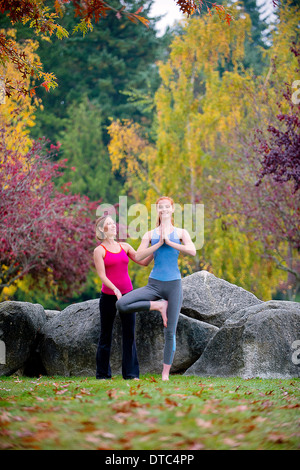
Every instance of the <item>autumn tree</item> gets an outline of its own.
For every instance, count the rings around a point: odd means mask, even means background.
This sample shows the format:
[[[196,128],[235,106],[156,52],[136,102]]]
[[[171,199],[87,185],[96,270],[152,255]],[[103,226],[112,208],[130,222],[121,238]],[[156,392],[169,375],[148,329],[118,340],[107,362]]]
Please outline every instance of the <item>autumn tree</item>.
[[[14,96],[4,96],[3,101],[0,105],[0,125],[5,126],[6,130],[5,135],[2,135],[8,148],[18,150],[20,155],[28,150],[31,143],[30,131],[35,124],[35,116],[36,110],[41,104],[40,100],[36,97],[31,97],[27,94],[22,96],[12,95]],[[37,53],[38,43],[30,39],[26,39],[20,43],[16,41],[16,30],[10,29],[6,31],[7,37],[14,41],[16,53],[20,54],[24,54],[32,61],[40,61]],[[17,87],[22,82],[26,87],[30,87],[30,79],[28,76],[25,80],[22,76],[22,72],[14,67],[12,63],[8,63],[6,67],[5,74],[6,78],[12,85]],[[0,76],[3,76],[4,72],[3,66],[0,63]]]
[[[93,22],[97,23],[100,18],[106,18],[108,11],[113,11],[119,19],[124,16],[134,22],[140,21],[146,25],[149,21],[139,14],[141,10],[132,13],[127,11],[121,4],[116,8],[101,0],[97,2],[91,1],[81,2],[77,0],[60,0],[50,3],[44,0],[22,0],[21,2],[16,0],[1,0],[0,5],[0,10],[2,14],[6,13],[12,24],[21,23],[28,24],[35,34],[50,38],[53,34],[61,39],[69,36],[69,31],[59,24],[59,20],[65,13],[67,4],[72,3],[74,6],[74,14],[80,18],[73,32],[80,31],[84,34],[93,29]],[[41,62],[36,60],[31,61],[29,57],[24,53],[19,53],[16,49],[14,41],[6,37],[5,33],[0,33],[0,58],[5,67],[9,63],[13,63],[22,72],[23,78],[33,76],[38,80],[43,82],[40,84],[48,90],[57,86],[56,77],[51,73],[44,72]],[[9,96],[14,92],[18,94],[24,94],[28,93],[28,89],[25,84],[21,83],[13,85],[7,79],[5,82],[6,94]],[[30,90],[33,92],[34,88]]]
[[[266,137],[260,129],[257,130],[257,137],[258,143],[256,147],[258,155],[261,155],[261,168],[259,174],[259,178],[256,184],[260,185],[265,175],[271,175],[276,182],[292,181],[294,185],[294,193],[300,189],[300,111],[299,100],[293,96],[293,89],[290,83],[286,83],[281,92],[281,98],[284,102],[278,101],[278,114],[276,115],[277,125],[270,124],[267,129]],[[298,60],[298,67],[294,72],[300,71],[300,45],[293,41],[290,50]],[[277,67],[275,60],[273,64],[275,75]]]
[[[227,171],[227,184],[218,198],[221,206],[225,203],[225,212],[235,213],[236,227],[257,242],[253,246],[253,250],[261,251],[261,265],[271,262],[277,271],[278,285],[286,292],[289,299],[294,299],[299,289],[299,268],[300,198],[298,189],[299,181],[299,122],[300,110],[299,103],[294,103],[292,97],[293,90],[292,85],[299,70],[298,55],[297,51],[299,47],[297,9],[288,6],[281,9],[280,22],[273,36],[273,44],[268,53],[269,65],[263,77],[258,77],[252,82],[245,82],[241,90],[241,95],[252,102],[252,118],[247,118],[249,133],[242,123],[237,122],[234,131],[231,132],[230,147],[232,154],[232,165],[236,172]]]
[[[255,201],[254,191],[249,191],[248,185],[255,187],[253,168],[245,157],[245,151],[250,147],[251,133],[259,124],[264,131],[275,115],[278,92],[273,83],[267,67],[264,76],[255,79],[252,70],[243,68],[245,35],[250,33],[250,19],[241,12],[236,14],[235,29],[226,30],[222,29],[213,17],[189,20],[180,35],[172,41],[169,61],[160,65],[162,84],[156,95],[157,123],[156,151],[152,152],[152,160],[147,161],[149,178],[152,183],[148,187],[146,201],[153,192],[153,183],[158,188],[160,194],[169,194],[180,202],[205,203],[205,244],[199,253],[198,266],[212,271],[217,275],[256,293],[260,298],[268,299],[285,277],[271,258],[263,258],[265,247],[263,240],[263,219],[249,219],[245,212],[237,209],[251,192]],[[118,140],[116,131],[114,143],[114,158],[121,166],[125,164],[128,172],[133,146],[126,139]],[[284,193],[280,197],[280,204],[288,217],[289,211],[296,216],[295,206],[282,205],[285,198]],[[261,194],[261,205],[266,204],[270,197],[267,187]],[[281,73],[286,69],[286,50],[278,52],[282,58]],[[278,233],[281,247],[286,248],[286,235]],[[280,28],[286,32],[291,26],[291,21],[287,27],[284,16]],[[228,186],[234,188],[229,197]],[[212,43],[219,44],[216,48],[211,48]],[[122,131],[126,132],[126,126],[124,122]],[[271,48],[270,57],[276,52]],[[279,35],[285,41],[287,37]]]
[[[117,120],[112,122],[108,129],[110,140],[108,147],[110,157],[112,164],[112,171],[118,170],[125,179],[125,188],[126,194],[132,195],[137,201],[145,197],[145,193],[150,187],[158,195],[160,190],[160,186],[155,184],[153,179],[153,175],[156,150],[154,146],[150,144],[148,139],[140,125],[128,120],[121,121]]]
[[[136,11],[130,12],[120,1],[116,6],[113,1],[109,3],[102,0],[95,1],[91,0],[57,0],[51,3],[44,0],[0,0],[0,10],[2,14],[6,13],[12,24],[21,23],[29,25],[36,34],[48,37],[55,35],[61,39],[69,36],[70,32],[61,25],[59,20],[65,15],[66,7],[71,3],[74,7],[75,17],[79,17],[72,33],[80,31],[83,35],[92,30],[99,20],[107,18],[109,12],[113,12],[117,19],[126,18],[134,23],[142,22],[147,27],[150,21],[141,14],[144,2]],[[19,54],[15,47],[15,43],[2,32],[0,36],[0,56],[3,64],[13,63],[22,72],[23,78],[34,76],[48,90],[57,86],[56,77],[51,73],[44,72],[40,61],[30,61],[26,54]],[[215,3],[208,7],[206,0],[199,2],[191,0],[174,0],[182,11],[190,15],[196,11],[200,11],[204,2],[209,11],[216,11],[220,19],[230,23],[232,17],[224,7]],[[7,79],[5,83],[6,93],[9,97],[13,92],[19,94],[25,94],[29,91],[23,83],[12,85]],[[32,94],[36,87],[30,89]]]
[[[31,134],[36,138],[41,135],[45,135],[53,142],[59,139],[59,134],[64,124],[62,120],[67,117],[70,107],[81,102],[84,95],[92,102],[100,106],[103,126],[103,141],[106,146],[108,140],[105,128],[109,123],[109,118],[124,118],[130,116],[137,120],[144,119],[141,113],[131,103],[125,93],[134,90],[142,94],[149,88],[155,92],[158,84],[158,73],[155,63],[162,55],[164,40],[156,35],[156,19],[152,20],[148,28],[142,25],[137,25],[125,19],[120,21],[113,12],[108,12],[105,23],[98,24],[87,34],[83,37],[79,32],[62,40],[52,36],[50,42],[39,38],[39,55],[46,70],[51,70],[56,76],[59,86],[49,92],[43,89],[38,90],[38,95],[42,98],[45,111],[37,110],[37,125]],[[70,3],[66,8],[66,15],[60,20],[65,28],[72,31],[75,26],[77,20],[74,16],[74,7]],[[133,11],[142,3],[138,0],[129,0],[127,3]],[[153,1],[149,1],[145,7],[143,14],[148,16]],[[31,32],[22,28],[19,32],[19,37],[24,37]],[[118,5],[119,0],[113,0],[113,4]]]
[[[5,127],[1,127],[0,145],[0,181],[0,257],[1,261],[0,280],[0,292],[12,285],[29,274],[34,284],[41,279],[45,281],[45,286],[63,296],[71,295],[74,289],[80,289],[85,282],[87,273],[90,268],[92,259],[91,250],[94,243],[94,224],[91,220],[91,216],[95,210],[95,204],[90,203],[87,198],[76,195],[71,195],[55,188],[54,181],[59,175],[62,164],[51,162],[51,155],[45,148],[45,144],[42,140],[34,143],[28,152],[20,158],[18,152],[7,148],[5,142]],[[52,146],[51,153],[56,152],[57,148]]]

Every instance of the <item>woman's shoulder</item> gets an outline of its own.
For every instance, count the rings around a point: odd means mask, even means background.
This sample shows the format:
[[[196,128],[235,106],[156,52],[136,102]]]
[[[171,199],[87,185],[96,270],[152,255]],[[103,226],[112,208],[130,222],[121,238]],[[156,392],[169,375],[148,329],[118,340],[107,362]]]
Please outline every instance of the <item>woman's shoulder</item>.
[[[151,240],[153,233],[156,229],[155,228],[146,232],[145,233],[143,236],[143,239],[150,240]]]
[[[94,250],[94,255],[103,255],[101,256],[105,255],[106,251],[105,247],[103,247],[105,246],[101,244],[97,246]]]
[[[185,229],[178,227],[174,227],[174,231],[176,231],[179,237],[180,239],[185,231]]]
[[[122,249],[127,253],[128,253],[128,251],[132,248],[130,244],[127,242],[118,242]]]

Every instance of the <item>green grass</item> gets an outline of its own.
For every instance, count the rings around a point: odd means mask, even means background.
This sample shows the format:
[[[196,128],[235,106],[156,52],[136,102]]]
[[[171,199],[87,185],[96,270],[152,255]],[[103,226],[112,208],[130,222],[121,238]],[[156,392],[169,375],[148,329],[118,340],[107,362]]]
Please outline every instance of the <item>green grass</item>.
[[[125,381],[119,376],[104,381],[83,377],[47,377],[33,378],[12,376],[0,378],[0,449],[87,450],[101,449],[106,450],[215,450],[238,449],[286,450],[299,449],[300,440],[299,425],[299,379],[279,380],[201,377],[172,375],[169,382],[162,382],[159,375],[145,375],[138,381]]]

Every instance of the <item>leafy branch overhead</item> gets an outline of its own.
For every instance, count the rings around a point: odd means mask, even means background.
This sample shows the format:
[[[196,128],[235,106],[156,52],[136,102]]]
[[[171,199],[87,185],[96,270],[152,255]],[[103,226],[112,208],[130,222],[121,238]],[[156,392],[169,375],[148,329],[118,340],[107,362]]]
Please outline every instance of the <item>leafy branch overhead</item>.
[[[80,32],[84,35],[93,29],[93,25],[107,17],[109,13],[113,13],[119,20],[126,19],[135,23],[141,23],[148,27],[150,20],[141,15],[143,6],[131,13],[124,6],[117,8],[102,0],[54,0],[52,8],[46,5],[46,0],[0,0],[0,12],[8,16],[12,25],[19,23],[26,25],[33,29],[35,34],[47,39],[53,35],[61,39],[68,37],[70,33],[58,21],[65,16],[67,5],[73,5],[75,17],[79,19],[71,34]],[[11,62],[22,74],[23,79],[32,77],[48,91],[57,86],[56,78],[53,73],[45,73],[42,64],[39,60],[30,60],[24,52],[18,50],[16,42],[7,36],[4,31],[0,31],[0,63],[4,68],[4,78],[6,65]],[[203,0],[174,0],[181,11],[189,16],[197,12],[201,14],[203,5],[210,16],[215,11],[220,19],[229,25],[233,18],[228,9],[221,5]],[[28,84],[20,82],[12,84],[7,78],[4,82],[6,95],[10,96],[14,93],[20,96],[28,94],[35,95],[36,85],[29,90]]]

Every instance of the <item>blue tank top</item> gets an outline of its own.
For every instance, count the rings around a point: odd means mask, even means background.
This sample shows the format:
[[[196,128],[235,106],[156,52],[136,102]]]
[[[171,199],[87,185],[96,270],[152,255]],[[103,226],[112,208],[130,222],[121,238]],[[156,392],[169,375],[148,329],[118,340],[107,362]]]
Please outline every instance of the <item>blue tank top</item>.
[[[151,272],[149,277],[157,280],[164,281],[169,281],[179,279],[181,279],[181,275],[180,271],[178,267],[178,261],[179,251],[165,243],[153,253],[154,261],[154,266]],[[178,236],[175,228],[173,232],[169,235],[169,239],[175,243],[181,244],[180,240]],[[152,235],[151,244],[152,246],[159,242],[160,237],[155,228]]]

